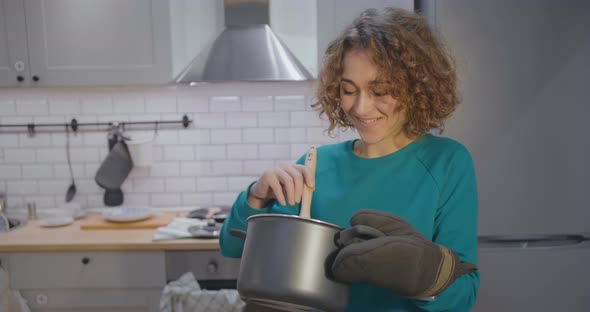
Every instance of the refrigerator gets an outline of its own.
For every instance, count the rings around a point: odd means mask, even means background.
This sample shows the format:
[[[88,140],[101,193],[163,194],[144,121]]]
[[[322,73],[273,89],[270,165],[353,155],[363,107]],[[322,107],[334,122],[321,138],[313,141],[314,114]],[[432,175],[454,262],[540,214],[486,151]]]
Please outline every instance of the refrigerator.
[[[518,0],[455,0],[433,1],[417,1],[417,8],[442,35],[455,57],[461,83],[462,102],[442,135],[457,139],[469,149],[473,157],[478,181],[479,213],[478,230],[479,240],[478,261],[481,277],[477,303],[473,311],[590,311],[590,151],[589,123],[590,109],[590,1]]]

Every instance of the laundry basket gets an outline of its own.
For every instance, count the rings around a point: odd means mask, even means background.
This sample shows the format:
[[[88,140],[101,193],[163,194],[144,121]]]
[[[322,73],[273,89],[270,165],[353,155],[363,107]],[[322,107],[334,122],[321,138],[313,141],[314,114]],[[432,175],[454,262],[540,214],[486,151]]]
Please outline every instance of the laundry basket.
[[[210,290],[202,289],[196,280],[192,272],[187,272],[178,279],[169,283],[164,289],[160,301],[160,312],[241,312],[246,304],[241,300],[237,290],[233,289]]]

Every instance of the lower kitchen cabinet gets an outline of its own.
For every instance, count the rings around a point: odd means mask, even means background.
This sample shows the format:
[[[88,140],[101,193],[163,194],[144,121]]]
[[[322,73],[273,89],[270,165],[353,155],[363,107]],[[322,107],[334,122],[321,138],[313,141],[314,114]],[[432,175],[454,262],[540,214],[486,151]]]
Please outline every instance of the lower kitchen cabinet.
[[[29,306],[33,312],[80,311],[105,312],[155,312],[159,311],[159,302],[163,286],[162,288],[112,289],[53,289],[21,290],[21,294],[27,301]]]
[[[152,312],[159,311],[159,302],[162,291],[166,283],[165,251],[153,252],[50,252],[36,253],[32,252],[1,254],[2,266],[10,272],[10,287],[15,290],[19,290],[28,303],[33,312],[66,311],[99,311]]]

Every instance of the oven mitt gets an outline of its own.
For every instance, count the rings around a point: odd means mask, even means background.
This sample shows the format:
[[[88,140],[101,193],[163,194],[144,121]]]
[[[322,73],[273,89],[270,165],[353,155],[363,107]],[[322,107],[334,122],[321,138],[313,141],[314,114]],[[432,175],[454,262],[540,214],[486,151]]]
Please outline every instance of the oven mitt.
[[[385,236],[377,237],[366,240],[337,236],[336,241],[342,247],[336,255],[331,266],[331,274],[335,280],[342,282],[362,282],[386,288],[403,297],[419,299],[438,295],[451,285],[461,275],[477,271],[476,265],[468,263],[462,263],[456,253],[445,247],[432,242],[421,234],[402,218],[393,214],[379,211],[365,209],[358,212],[351,218],[350,223],[352,227],[369,227],[382,232]]]

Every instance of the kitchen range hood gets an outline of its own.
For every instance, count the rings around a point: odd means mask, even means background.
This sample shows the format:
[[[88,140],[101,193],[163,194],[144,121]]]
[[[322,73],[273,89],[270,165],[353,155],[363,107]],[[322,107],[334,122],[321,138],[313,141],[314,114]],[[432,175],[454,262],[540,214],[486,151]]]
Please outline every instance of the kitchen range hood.
[[[224,0],[225,28],[213,44],[198,55],[193,60],[181,73],[175,80],[176,83],[185,84],[192,84],[200,82],[231,81],[296,81],[312,79],[312,75],[307,70],[273,32],[268,25],[269,21],[269,0]]]

